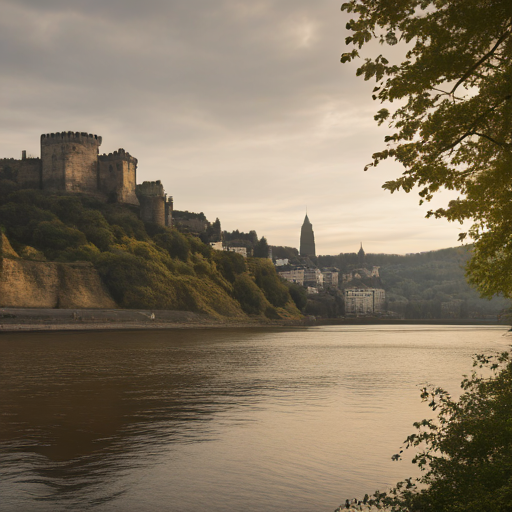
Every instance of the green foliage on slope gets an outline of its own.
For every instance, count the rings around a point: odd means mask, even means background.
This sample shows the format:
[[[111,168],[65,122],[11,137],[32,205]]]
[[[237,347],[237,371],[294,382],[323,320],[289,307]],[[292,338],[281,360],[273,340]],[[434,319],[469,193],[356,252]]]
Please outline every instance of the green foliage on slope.
[[[491,300],[481,298],[478,292],[467,283],[465,273],[466,266],[471,257],[472,245],[406,255],[380,254],[365,254],[365,267],[379,266],[380,280],[379,286],[385,289],[389,310],[409,319],[450,318],[480,318],[489,315],[495,316],[501,311],[510,307],[510,300],[500,297],[495,297]],[[335,256],[319,256],[318,261],[320,266],[337,266],[342,274],[359,267],[357,253],[346,253]]]
[[[22,258],[64,262],[87,261],[93,263],[117,304],[123,308],[184,310],[209,313],[216,316],[242,318],[248,314],[268,318],[298,318],[300,314],[269,260],[246,259],[236,253],[215,251],[193,236],[160,226],[144,224],[138,217],[136,210],[130,207],[104,203],[85,196],[52,195],[35,190],[10,190],[9,194],[0,194],[0,225],[16,251]]]

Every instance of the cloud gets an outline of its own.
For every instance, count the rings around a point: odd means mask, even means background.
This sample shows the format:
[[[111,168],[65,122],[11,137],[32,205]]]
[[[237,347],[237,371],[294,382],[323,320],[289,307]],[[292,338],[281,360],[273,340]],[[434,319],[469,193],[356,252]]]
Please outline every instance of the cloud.
[[[385,129],[376,127],[372,116],[379,107],[370,100],[372,85],[356,78],[354,65],[340,65],[346,20],[339,10],[339,3],[332,0],[253,0],[222,0],[214,3],[201,0],[91,0],[87,2],[70,0],[3,0],[0,4],[0,156],[18,157],[21,148],[38,155],[39,134],[57,131],[86,131],[104,136],[102,150],[109,152],[122,146],[139,159],[139,180],[161,179],[178,208],[205,212],[209,219],[220,218],[225,229],[256,230],[274,244],[298,245],[297,235],[307,204],[322,253],[347,251],[355,239],[375,240],[384,252],[410,252],[410,246],[425,244],[421,251],[457,243],[451,226],[425,221],[414,197],[381,191],[381,184],[402,172],[397,165],[386,165],[367,173],[361,172],[373,152],[381,148]]]

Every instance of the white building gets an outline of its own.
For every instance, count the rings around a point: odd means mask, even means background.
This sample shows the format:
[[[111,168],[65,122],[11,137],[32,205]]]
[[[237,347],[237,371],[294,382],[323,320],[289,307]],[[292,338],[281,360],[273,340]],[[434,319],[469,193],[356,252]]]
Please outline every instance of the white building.
[[[283,266],[288,265],[289,261],[289,259],[277,259],[275,263],[275,266]]]
[[[219,251],[223,251],[224,249],[222,242],[221,241],[219,242],[210,242],[210,246],[214,249]]]
[[[385,303],[385,291],[382,289],[373,289],[369,288],[365,289],[356,288],[344,290],[345,308],[345,315],[371,315],[383,311]]]
[[[236,247],[230,246],[232,247],[226,247],[223,249],[229,252],[234,252],[241,255],[245,258],[247,258],[247,248],[245,247]]]
[[[304,274],[304,284],[308,286],[316,286],[323,287],[323,277],[322,273],[319,269],[315,268],[303,268]]]
[[[280,276],[290,282],[298,284],[302,286],[304,286],[304,269],[294,269],[296,270],[292,270],[279,272],[279,276]]]
[[[323,279],[323,283],[324,287],[329,286],[333,287],[337,287],[338,286],[339,278],[339,271],[323,270],[322,273]]]

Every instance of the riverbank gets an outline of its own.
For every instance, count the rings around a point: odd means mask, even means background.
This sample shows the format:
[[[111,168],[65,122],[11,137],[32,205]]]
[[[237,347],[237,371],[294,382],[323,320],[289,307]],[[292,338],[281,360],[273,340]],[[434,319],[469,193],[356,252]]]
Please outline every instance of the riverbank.
[[[168,329],[246,327],[261,327],[303,325],[303,321],[264,320],[260,318],[233,319],[225,318],[217,318],[207,314],[184,311],[156,310],[85,309],[49,309],[27,308],[0,308],[0,332],[63,331],[116,330],[143,330]]]
[[[63,331],[116,330],[134,330],[220,328],[285,327],[333,325],[407,325],[415,324],[426,325],[504,325],[504,322],[485,319],[429,319],[409,320],[367,317],[326,319],[309,317],[299,320],[267,320],[260,317],[242,319],[217,318],[207,314],[182,311],[156,310],[86,309],[0,308],[0,332]]]

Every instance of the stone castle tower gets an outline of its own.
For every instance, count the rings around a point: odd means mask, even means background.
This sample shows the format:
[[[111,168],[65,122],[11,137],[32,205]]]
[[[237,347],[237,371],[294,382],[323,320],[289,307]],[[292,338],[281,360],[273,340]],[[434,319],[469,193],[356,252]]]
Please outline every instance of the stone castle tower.
[[[172,218],[173,200],[171,196],[168,200],[163,186],[159,180],[155,182],[150,182],[146,181],[141,184],[136,186],[136,192],[141,208],[141,221],[172,227]]]
[[[103,201],[138,206],[140,205],[140,215],[142,220],[159,224],[163,226],[172,225],[172,198],[168,201],[161,182],[145,182],[141,185],[136,185],[137,160],[123,149],[107,154],[99,155],[99,148],[103,137],[83,132],[59,132],[41,135],[41,158],[27,158],[25,150],[22,154],[22,159],[0,159],[0,178],[14,181],[23,188],[34,188],[56,193],[76,193],[92,195]]]
[[[114,202],[137,205],[139,202],[136,195],[136,179],[137,159],[133,157],[123,149],[119,149],[113,153],[98,156],[98,189],[104,194],[106,194],[109,201]]]
[[[300,242],[300,256],[316,256],[315,247],[314,234],[313,230],[312,225],[309,220],[307,213],[306,215],[301,229]]]
[[[82,132],[64,132],[41,135],[41,177],[42,189],[54,192],[81,193],[95,195],[112,202],[139,205],[135,192],[137,160],[123,149],[109,154],[99,155],[99,147],[102,142],[102,137]]]
[[[98,192],[98,154],[102,139],[96,135],[76,132],[63,132],[41,135],[41,163],[42,189],[54,192],[62,191],[70,193],[83,193],[94,194]]]

